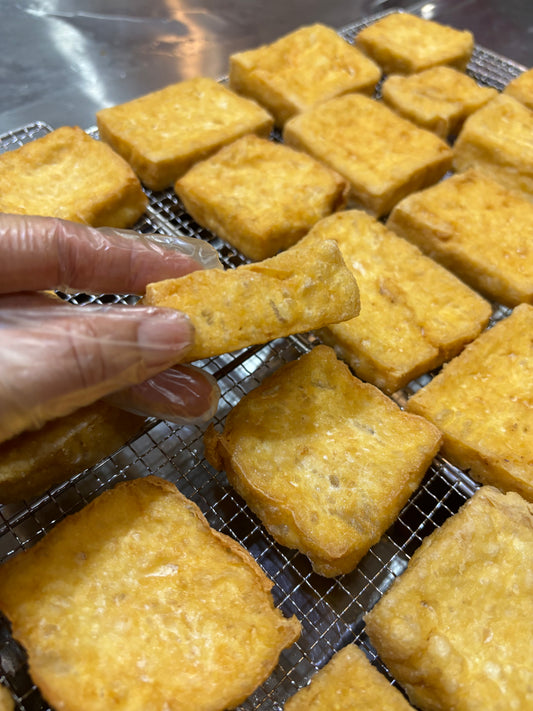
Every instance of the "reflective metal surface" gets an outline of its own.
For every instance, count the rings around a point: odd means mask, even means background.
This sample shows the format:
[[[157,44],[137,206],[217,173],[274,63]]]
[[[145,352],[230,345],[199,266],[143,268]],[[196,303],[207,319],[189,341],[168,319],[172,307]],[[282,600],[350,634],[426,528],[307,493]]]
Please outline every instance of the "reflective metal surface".
[[[533,66],[533,0],[439,0],[415,3],[402,0],[227,0],[3,0],[0,4],[0,134],[35,120],[42,120],[54,127],[67,124],[88,127],[95,124],[95,112],[101,108],[124,101],[178,80],[200,74],[218,78],[226,73],[230,53],[273,40],[303,24],[319,21],[338,28],[371,14],[391,8],[418,9],[426,17],[473,32],[477,43],[526,66]]]

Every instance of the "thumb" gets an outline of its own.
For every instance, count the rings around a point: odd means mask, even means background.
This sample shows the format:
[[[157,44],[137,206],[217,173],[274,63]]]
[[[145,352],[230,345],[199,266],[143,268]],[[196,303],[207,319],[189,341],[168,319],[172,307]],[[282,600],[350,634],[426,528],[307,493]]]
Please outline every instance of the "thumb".
[[[81,309],[69,305],[61,306],[54,305],[50,308],[16,309],[10,313],[10,325],[0,328],[0,360],[3,366],[0,372],[0,442],[26,429],[39,427],[47,421],[69,413],[115,391],[141,382],[181,360],[192,342],[193,328],[186,316],[176,311],[149,307],[85,307]]]

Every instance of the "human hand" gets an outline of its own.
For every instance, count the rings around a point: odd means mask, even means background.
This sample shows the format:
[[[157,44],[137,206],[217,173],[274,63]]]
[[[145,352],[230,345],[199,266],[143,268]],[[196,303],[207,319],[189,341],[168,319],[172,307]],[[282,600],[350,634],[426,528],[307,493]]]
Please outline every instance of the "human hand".
[[[208,418],[212,415],[218,401],[218,390],[213,377],[191,366],[173,366],[183,358],[194,337],[192,326],[186,316],[174,310],[135,306],[77,306],[40,292],[47,289],[93,293],[142,294],[148,282],[182,275],[199,268],[211,268],[219,265],[215,249],[200,240],[170,240],[162,236],[149,237],[111,229],[96,229],[52,218],[0,214],[0,429],[0,442],[25,430],[38,428],[47,421],[64,415],[115,392],[115,403],[125,408],[179,422]]]

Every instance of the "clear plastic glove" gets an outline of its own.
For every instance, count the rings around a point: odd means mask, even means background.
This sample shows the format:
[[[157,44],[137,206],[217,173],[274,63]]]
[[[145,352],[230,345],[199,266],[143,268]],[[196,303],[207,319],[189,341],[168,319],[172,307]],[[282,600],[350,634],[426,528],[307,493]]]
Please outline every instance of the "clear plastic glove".
[[[0,442],[28,429],[37,428],[46,422],[114,393],[117,404],[131,410],[179,422],[208,419],[213,413],[218,402],[218,389],[212,376],[190,366],[177,366],[195,337],[187,316],[174,310],[135,306],[76,306],[39,292],[46,289],[69,290],[91,293],[142,294],[148,282],[181,275],[197,269],[221,266],[215,250],[203,241],[142,235],[120,230],[96,229],[51,218],[0,214]]]

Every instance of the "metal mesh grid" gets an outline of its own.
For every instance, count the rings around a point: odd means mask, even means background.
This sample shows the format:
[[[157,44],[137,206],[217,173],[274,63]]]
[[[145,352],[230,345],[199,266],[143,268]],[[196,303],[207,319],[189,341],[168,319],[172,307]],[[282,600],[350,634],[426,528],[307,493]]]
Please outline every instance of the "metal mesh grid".
[[[331,580],[314,574],[305,556],[278,545],[228,483],[224,473],[214,471],[203,457],[203,427],[190,425],[178,427],[170,423],[151,420],[140,435],[105,460],[24,505],[0,507],[0,562],[35,543],[58,521],[77,510],[118,481],[142,476],[149,472],[175,482],[181,491],[199,506],[213,527],[233,537],[248,549],[274,583],[273,596],[286,615],[296,614],[302,623],[303,632],[297,643],[283,652],[272,676],[239,708],[243,711],[281,709],[285,700],[309,679],[335,652],[349,642],[356,642],[383,673],[387,673],[364,633],[363,617],[403,570],[423,539],[456,512],[477,487],[465,474],[437,456],[421,484],[390,529],[369,552],[354,572]],[[270,373],[312,347],[315,339],[311,335],[292,337],[206,361],[202,365],[218,379],[222,397],[214,424],[221,424],[231,408]],[[158,193],[148,192],[150,207],[135,229],[144,233],[183,234],[209,240],[218,250],[223,264],[230,269],[246,261],[237,251],[195,223],[171,190]],[[45,711],[50,709],[28,675],[25,653],[10,635],[8,622],[0,617],[0,681],[12,691],[18,711]],[[500,89],[524,68],[482,48],[476,47],[468,71],[477,81]],[[0,152],[11,150],[53,130],[40,121],[0,136]],[[134,303],[134,296],[70,294],[69,300],[81,304],[93,301]],[[393,397],[400,405],[434,375],[429,372]],[[350,42],[361,28],[387,13],[380,13],[340,30],[340,34]],[[508,309],[495,306],[493,323],[508,314]],[[88,131],[96,136],[95,128]]]

